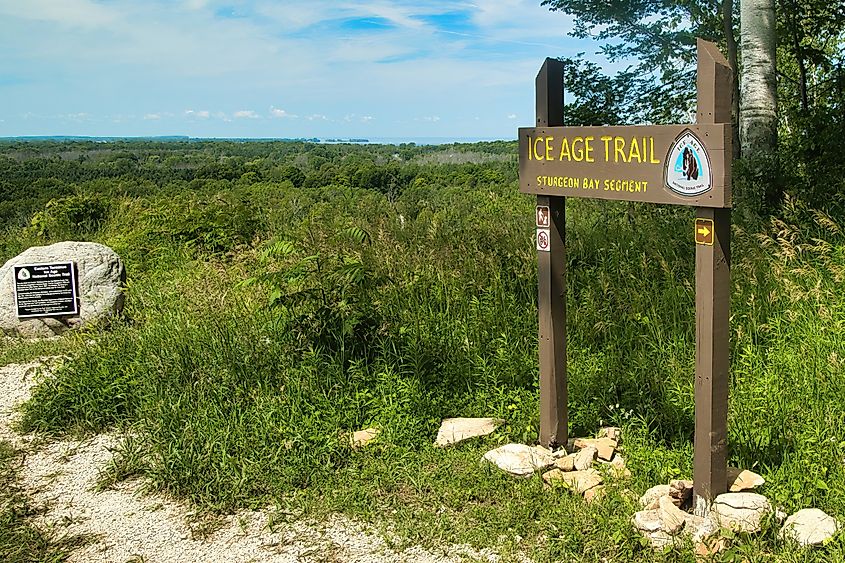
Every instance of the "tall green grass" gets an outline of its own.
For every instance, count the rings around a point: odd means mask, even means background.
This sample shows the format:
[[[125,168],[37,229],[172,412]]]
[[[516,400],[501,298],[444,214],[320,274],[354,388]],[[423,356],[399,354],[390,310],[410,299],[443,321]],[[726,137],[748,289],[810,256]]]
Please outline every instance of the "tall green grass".
[[[154,485],[215,511],[275,502],[285,509],[342,510],[376,522],[390,521],[410,541],[464,541],[513,553],[526,550],[541,560],[650,560],[663,557],[643,548],[627,520],[636,507],[623,488],[637,492],[670,478],[691,476],[695,336],[692,213],[685,209],[580,201],[567,203],[568,306],[570,417],[572,435],[588,435],[605,423],[626,427],[626,451],[635,480],[612,486],[607,502],[586,508],[579,499],[545,492],[538,480],[514,481],[478,462],[485,449],[506,441],[535,441],[538,427],[536,276],[532,199],[518,194],[514,182],[493,177],[469,188],[416,181],[399,196],[339,185],[297,189],[289,182],[229,187],[224,195],[122,196],[110,203],[110,215],[90,237],[113,246],[127,258],[130,279],[127,321],[73,348],[73,358],[39,387],[24,410],[23,429],[56,434],[122,429],[132,436],[111,476],[142,474]],[[729,438],[732,463],[759,471],[769,480],[764,492],[789,510],[813,505],[845,518],[845,444],[838,432],[845,410],[843,315],[845,311],[845,238],[836,220],[793,203],[782,220],[752,231],[734,228],[732,312],[732,368]],[[494,436],[444,451],[431,446],[442,417],[495,415],[508,421]],[[787,561],[799,557],[770,534],[739,540],[734,556],[764,552]],[[351,451],[346,434],[367,425],[383,429],[377,445],[360,453]],[[819,561],[843,556],[840,543],[805,557]],[[688,549],[665,558],[693,560]],[[177,229],[189,211],[191,229]]]

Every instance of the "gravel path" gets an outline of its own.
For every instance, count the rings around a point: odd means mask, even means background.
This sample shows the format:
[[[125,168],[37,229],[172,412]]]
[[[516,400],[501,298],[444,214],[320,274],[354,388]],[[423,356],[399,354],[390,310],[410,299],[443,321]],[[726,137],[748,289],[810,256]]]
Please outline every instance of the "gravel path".
[[[36,505],[47,507],[35,524],[55,530],[57,537],[83,535],[91,541],[72,552],[71,562],[199,563],[222,562],[407,562],[434,563],[473,560],[498,561],[496,554],[475,551],[466,546],[451,546],[439,552],[413,547],[400,551],[392,551],[381,537],[366,527],[341,516],[335,516],[324,522],[308,521],[276,523],[270,528],[270,511],[243,511],[225,518],[212,533],[199,538],[189,506],[161,495],[140,493],[144,482],[138,479],[126,481],[100,493],[93,490],[99,472],[112,458],[119,445],[119,436],[105,433],[83,441],[64,440],[38,446],[32,436],[20,436],[10,428],[15,406],[27,399],[41,372],[38,368],[48,360],[0,367],[0,438],[11,442],[27,452],[19,475],[22,485]]]

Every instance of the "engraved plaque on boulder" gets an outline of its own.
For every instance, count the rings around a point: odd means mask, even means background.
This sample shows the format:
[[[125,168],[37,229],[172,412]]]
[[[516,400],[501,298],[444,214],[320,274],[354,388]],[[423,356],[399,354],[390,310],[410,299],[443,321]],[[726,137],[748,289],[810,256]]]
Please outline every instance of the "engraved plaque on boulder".
[[[14,266],[13,271],[15,287],[15,301],[18,318],[53,317],[71,316],[79,314],[79,299],[76,278],[76,271],[74,262],[64,262],[60,263],[28,264]]]

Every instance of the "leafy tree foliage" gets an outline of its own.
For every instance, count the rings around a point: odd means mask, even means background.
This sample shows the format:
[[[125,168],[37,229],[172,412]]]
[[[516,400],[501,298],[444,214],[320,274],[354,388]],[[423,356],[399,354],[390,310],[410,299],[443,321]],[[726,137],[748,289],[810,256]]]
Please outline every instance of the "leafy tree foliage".
[[[542,5],[575,17],[573,36],[601,41],[600,51],[613,63],[630,62],[631,66],[614,76],[604,76],[597,64],[581,61],[568,61],[566,86],[568,93],[567,118],[571,124],[657,123],[690,121],[695,100],[695,37],[700,37],[718,43],[737,72],[734,85],[734,115],[738,117],[739,83],[742,73],[735,39],[738,6],[731,0],[610,0],[542,0]],[[838,153],[845,122],[845,3],[822,0],[776,0],[777,26],[777,68],[778,140],[777,153],[760,166],[748,166],[760,152],[753,149],[743,156],[750,160],[735,167],[743,177],[735,178],[735,199],[755,213],[775,212],[787,192],[802,197],[811,205],[824,206],[844,192],[845,165]]]
[[[600,50],[610,62],[634,61],[632,67],[616,76],[614,80],[626,85],[638,102],[634,107],[638,112],[637,120],[656,123],[687,121],[695,102],[695,78],[696,36],[724,44],[723,22],[719,3],[690,0],[617,0],[610,2],[599,0],[543,0],[542,5],[575,17],[575,25],[571,35],[580,38],[592,38],[602,42]]]

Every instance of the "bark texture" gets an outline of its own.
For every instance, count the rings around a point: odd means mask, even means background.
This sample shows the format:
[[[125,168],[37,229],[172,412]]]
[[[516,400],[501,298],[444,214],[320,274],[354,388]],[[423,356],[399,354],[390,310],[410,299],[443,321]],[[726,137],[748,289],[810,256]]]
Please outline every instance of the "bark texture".
[[[774,153],[777,141],[777,92],[776,69],[776,21],[774,0],[741,0],[740,8],[741,26],[740,40],[741,44],[742,70],[740,119],[740,136],[743,156],[755,156]]]
[[[734,0],[722,0],[723,31],[725,36],[728,55],[727,56],[728,62],[733,71],[731,108],[733,129],[732,133],[733,141],[733,155],[736,160],[741,157],[741,145],[739,136],[740,98],[739,80],[740,72],[738,53],[738,47],[735,39],[733,18]]]

